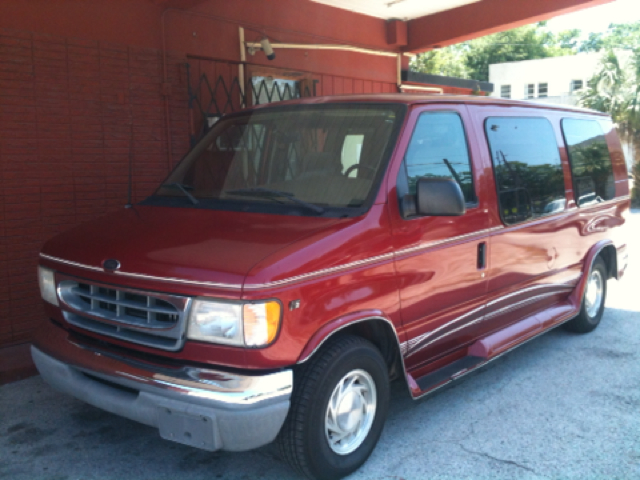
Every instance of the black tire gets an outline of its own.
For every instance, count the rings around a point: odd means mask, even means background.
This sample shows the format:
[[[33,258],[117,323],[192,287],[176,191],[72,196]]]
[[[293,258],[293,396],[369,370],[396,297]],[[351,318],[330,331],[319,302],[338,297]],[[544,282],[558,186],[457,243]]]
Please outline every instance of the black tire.
[[[387,367],[383,358],[375,346],[365,339],[354,336],[343,336],[329,342],[306,363],[294,372],[294,386],[290,411],[277,439],[281,455],[294,470],[312,479],[324,480],[341,478],[355,471],[366,461],[376,445],[382,431],[388,410],[389,398],[389,381]],[[360,371],[365,371],[375,385],[376,406],[372,424],[362,443],[350,453],[338,454],[330,444],[327,437],[325,420],[330,400],[337,386],[346,377]]]
[[[608,277],[606,265],[601,257],[597,257],[590,272],[582,302],[580,313],[575,317],[563,325],[566,330],[578,333],[585,333],[593,331],[599,324],[604,312],[607,289],[607,279]],[[599,276],[601,283],[602,293],[596,305],[589,305],[588,296],[591,281],[594,275]],[[591,284],[592,289],[594,284]]]

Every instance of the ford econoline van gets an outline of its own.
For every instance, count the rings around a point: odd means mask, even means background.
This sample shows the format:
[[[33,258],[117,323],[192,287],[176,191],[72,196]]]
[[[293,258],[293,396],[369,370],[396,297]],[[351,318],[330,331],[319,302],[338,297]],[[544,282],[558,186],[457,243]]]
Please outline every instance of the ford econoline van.
[[[401,378],[413,398],[419,398],[480,367],[517,346],[561,324],[573,332],[590,332],[602,320],[608,279],[622,277],[628,261],[624,226],[629,209],[628,174],[618,138],[609,117],[593,111],[477,97],[397,95],[308,98],[244,111],[221,118],[149,198],[136,205],[79,226],[46,242],[40,255],[39,280],[47,316],[32,347],[32,356],[43,378],[53,386],[102,409],[157,428],[161,437],[205,450],[242,451],[277,440],[285,461],[310,478],[338,478],[353,472],[368,458],[379,439],[388,409],[390,380]]]

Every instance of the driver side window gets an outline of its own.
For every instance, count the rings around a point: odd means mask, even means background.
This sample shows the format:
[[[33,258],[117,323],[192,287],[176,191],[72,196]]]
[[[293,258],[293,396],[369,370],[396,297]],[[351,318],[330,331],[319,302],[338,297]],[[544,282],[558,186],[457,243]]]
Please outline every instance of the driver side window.
[[[399,177],[399,181],[408,182],[402,187],[398,184],[398,191],[411,195],[415,195],[418,178],[432,178],[453,179],[459,184],[467,204],[476,202],[472,171],[464,128],[460,116],[453,112],[425,112],[419,117],[404,159],[404,170]]]

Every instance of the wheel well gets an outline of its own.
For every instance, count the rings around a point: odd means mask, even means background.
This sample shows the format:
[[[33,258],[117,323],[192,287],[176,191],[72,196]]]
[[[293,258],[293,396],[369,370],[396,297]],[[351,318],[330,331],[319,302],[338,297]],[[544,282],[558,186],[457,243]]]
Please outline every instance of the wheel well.
[[[607,278],[618,278],[617,257],[617,253],[616,248],[612,245],[607,245],[599,252],[598,256],[602,258],[607,268]]]
[[[350,335],[358,336],[366,339],[375,345],[381,353],[388,367],[389,375],[391,380],[404,377],[403,366],[401,360],[400,351],[396,334],[390,324],[384,320],[376,319],[371,319],[350,325],[340,330],[335,336]]]

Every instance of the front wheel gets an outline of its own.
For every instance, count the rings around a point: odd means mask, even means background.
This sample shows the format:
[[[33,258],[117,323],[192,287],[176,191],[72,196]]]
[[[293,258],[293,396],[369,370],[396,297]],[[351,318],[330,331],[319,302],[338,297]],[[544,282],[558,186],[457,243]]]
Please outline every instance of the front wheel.
[[[605,264],[600,256],[595,261],[591,270],[589,276],[579,315],[564,324],[567,330],[579,333],[586,333],[595,329],[599,324],[604,312],[607,288],[607,269]]]
[[[282,456],[297,471],[312,479],[337,479],[352,473],[366,461],[377,443],[385,421],[389,400],[389,382],[386,364],[377,348],[362,337],[344,336],[332,341],[313,357],[308,365],[303,365],[294,377],[294,391],[289,414],[278,437],[278,442]]]

